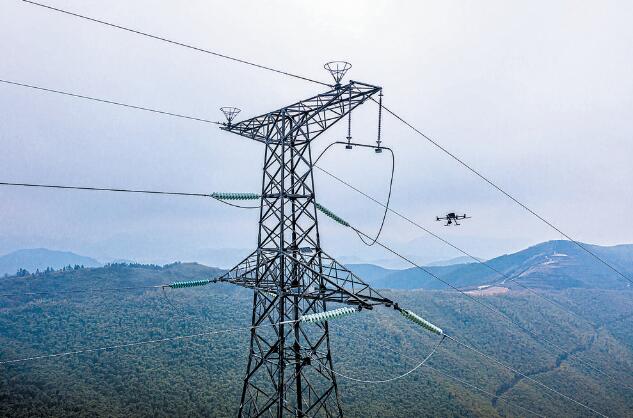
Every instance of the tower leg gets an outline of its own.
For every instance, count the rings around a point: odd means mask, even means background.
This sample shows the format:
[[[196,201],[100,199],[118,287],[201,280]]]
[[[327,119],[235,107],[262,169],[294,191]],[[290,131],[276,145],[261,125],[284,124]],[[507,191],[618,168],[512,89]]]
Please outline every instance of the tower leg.
[[[288,416],[305,417],[342,417],[335,376],[331,371],[333,366],[327,324],[303,324],[298,322],[280,325],[276,324],[304,314],[325,311],[325,303],[317,300],[307,301],[293,297],[279,297],[261,293],[256,291],[255,298],[253,326],[257,327],[252,330],[249,357],[239,410],[239,417],[271,416],[276,417]],[[285,309],[279,308],[282,303]]]
[[[297,288],[318,292],[325,287],[322,276],[322,267],[312,172],[312,165],[309,141],[300,141],[293,135],[280,142],[266,144],[256,262],[250,273],[254,279],[255,294],[253,301],[252,330],[247,370],[244,380],[239,412],[240,417],[270,416],[280,418],[284,416],[309,417],[319,416],[330,417],[342,416],[335,377],[332,371],[332,361],[327,324],[304,324],[298,321],[301,316],[324,311],[326,302],[317,298],[307,299],[297,293]],[[264,282],[269,292],[260,290]],[[282,123],[281,130],[292,128]]]

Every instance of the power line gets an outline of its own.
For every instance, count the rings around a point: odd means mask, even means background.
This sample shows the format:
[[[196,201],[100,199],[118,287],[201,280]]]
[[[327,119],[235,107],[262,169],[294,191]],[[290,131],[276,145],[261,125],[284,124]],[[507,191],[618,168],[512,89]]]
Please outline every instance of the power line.
[[[633,280],[585,246],[577,241],[523,203],[454,154],[436,141],[432,139],[396,113],[387,107],[382,105],[385,111],[418,134],[494,188],[513,201],[531,214],[562,235],[627,281],[633,284]],[[58,8],[29,0],[22,0],[23,2],[65,14],[133,33],[172,44],[191,49],[252,66],[310,82],[331,87],[329,84],[295,74],[251,62],[190,45],[168,39],[137,30],[125,27],[108,22]],[[369,98],[375,102],[377,101],[373,98]]]
[[[563,348],[545,338],[537,336],[534,332],[526,328],[495,307],[481,301],[466,293],[462,290],[436,275],[429,270],[419,265],[376,239],[376,244],[419,269],[465,296],[476,303],[492,311],[501,316],[525,332],[529,334],[537,341],[542,340],[558,350],[565,352]],[[100,191],[159,194],[168,195],[179,195],[201,197],[211,197],[211,194],[171,192],[143,190],[104,188],[51,185],[22,183],[14,183],[0,182],[0,186],[4,185],[13,186],[38,187],[62,189]],[[577,361],[606,376],[611,377],[610,375],[594,366],[576,357]],[[375,240],[355,227],[349,226],[355,233],[370,240]],[[216,199],[223,203],[242,208],[257,208],[240,206]]]
[[[35,360],[75,355],[93,352],[109,351],[121,348],[126,348],[143,345],[163,343],[166,342],[180,340],[186,340],[201,337],[247,330],[251,330],[258,327],[279,325],[280,323],[276,324],[267,324],[222,330],[212,331],[180,336],[171,337],[119,344],[109,346],[94,348],[83,349],[58,353],[21,358],[10,360],[0,361],[0,364],[11,364]]]
[[[362,236],[358,236],[364,244],[368,246],[373,246],[381,234],[385,224],[387,213],[388,213],[392,194],[393,185],[395,169],[395,154],[391,148],[382,146],[381,148],[389,151],[391,156],[391,167],[389,184],[386,204],[382,204],[385,210],[384,210],[379,228],[374,238],[367,242]],[[313,163],[313,167],[321,168],[316,165],[318,162],[331,147],[338,144],[349,146],[355,146],[365,148],[375,149],[376,147],[371,145],[349,142],[335,141],[328,145],[318,156]]]
[[[633,280],[581,243],[577,241],[539,214],[520,201],[508,192],[458,157],[436,141],[432,139],[396,113],[383,105],[384,109],[395,118],[411,129],[446,154],[498,191],[548,226],[562,235],[577,246],[603,264],[624,279],[633,284]],[[373,102],[376,100],[372,98]]]
[[[482,352],[469,345],[458,340],[454,337],[444,333],[444,337],[467,349],[491,361],[505,369],[510,371],[517,375],[518,375],[531,381],[539,386],[576,404],[595,413],[604,417],[605,415],[580,402],[573,398],[564,394],[557,390],[541,382],[506,364],[493,357]],[[394,352],[405,357],[410,357],[405,354],[392,349],[390,349]],[[502,399],[504,396],[495,395],[488,393],[490,395],[496,398]],[[532,411],[529,412],[539,415]],[[424,364],[428,367],[432,367],[426,364]],[[356,333],[359,337],[361,335]],[[382,346],[386,346],[383,343]]]
[[[86,293],[109,292],[136,290],[162,289],[164,294],[164,288],[173,288],[194,287],[192,286],[179,286],[179,284],[201,283],[201,281],[191,281],[189,282],[178,282],[166,284],[139,286],[116,287],[104,288],[74,289],[46,291],[30,291],[6,293],[0,294],[0,297],[34,296],[63,294]]]
[[[483,261],[478,259],[469,253],[437,235],[405,216],[389,207],[389,199],[387,205],[384,204],[328,171],[315,164],[315,167],[371,200],[385,208],[377,237],[379,237],[385,222],[387,212],[390,211],[405,220],[483,265],[496,272],[502,276],[535,295],[555,305],[576,317],[592,324],[590,321],[567,309],[560,304],[538,293],[507,275],[501,272],[489,264]],[[142,107],[96,98],[35,86],[0,79],[0,82],[25,87],[81,98],[162,114],[204,122],[216,124],[220,123],[204,119]],[[135,190],[69,186],[19,183],[0,183],[0,184],[1,185],[68,189],[125,192],[132,193],[163,194],[172,195],[209,197],[209,194],[172,192]],[[257,209],[257,206],[244,206],[220,200],[224,204],[235,207],[245,209]],[[390,183],[389,196],[391,196],[391,186],[393,182],[393,173],[394,167],[392,163],[392,170]],[[371,245],[375,243],[373,238],[371,238],[371,244],[366,243],[363,236],[359,236],[364,243]]]
[[[64,189],[74,190],[95,191],[103,191],[116,192],[131,193],[144,194],[165,195],[188,196],[201,197],[211,197],[211,194],[205,193],[196,193],[180,192],[162,191],[138,189],[108,188],[85,186],[56,185],[48,184],[25,183],[0,182],[0,186],[9,186],[24,187],[41,188]]]
[[[110,104],[154,113],[176,117],[201,122],[221,125],[221,123],[211,120],[164,111],[141,106],[133,105],[110,100],[97,98],[80,94],[53,89],[43,87],[9,80],[0,79],[0,82],[5,84],[33,89],[41,91],[59,94],[71,97],[84,99],[102,103]]]
[[[127,348],[140,345],[157,344],[171,341],[182,340],[186,340],[206,336],[215,335],[253,329],[252,325],[251,327],[237,328],[225,330],[212,331],[181,336],[171,337],[149,340],[138,342],[126,343],[102,347],[64,352],[46,355],[34,356],[16,359],[12,360],[0,361],[0,364],[12,364],[29,361],[49,358],[62,357],[92,352],[109,351],[122,348]],[[411,371],[408,374],[423,365],[430,368],[443,375],[475,389],[493,396],[493,395],[467,382],[465,382],[446,373],[438,370],[426,364],[426,362],[436,350],[439,345],[439,343],[428,356],[417,366]],[[499,398],[510,404],[512,403],[500,396]],[[514,405],[529,412],[526,408]],[[408,357],[405,353],[401,355]]]
[[[155,285],[118,287],[114,288],[100,288],[78,289],[59,290],[49,291],[33,292],[29,291],[0,294],[0,297],[21,296],[31,296],[55,294],[76,293],[112,292],[119,291],[150,289],[162,289],[165,296],[166,296],[164,292],[165,288],[178,289],[202,286],[213,282],[213,280],[206,279],[205,280],[178,281],[170,283]],[[173,308],[173,304],[166,298],[166,299]]]
[[[510,195],[502,189],[483,176],[435,142],[422,133],[392,111],[386,108],[388,112],[431,142],[493,186],[527,210],[575,243],[631,282],[627,277],[576,241],[572,239],[557,228]],[[45,5],[26,0],[22,0],[28,3],[47,8],[107,25],[172,43],[210,53],[215,55],[269,70],[310,81],[316,82],[316,81],[267,67],[262,66],[209,51],[168,40],[141,32],[133,30],[109,23],[73,13]],[[157,111],[151,109],[134,106],[73,94],[17,83],[7,82],[10,84],[20,85],[24,87],[36,88],[41,90],[64,94],[71,96],[100,101],[113,104],[175,116],[207,122],[218,123],[198,118],[193,118],[167,112]],[[359,236],[364,236],[371,239],[371,238],[355,229]],[[182,194],[180,193],[160,193],[163,194]],[[125,191],[123,190],[109,190],[112,191]]]
[[[456,343],[501,366],[544,388],[551,391],[564,398],[576,404],[597,414],[606,418],[606,415],[603,414],[571,397],[566,395],[555,389],[547,385],[504,363],[491,356],[484,353],[469,345],[458,340],[451,336],[447,336],[447,338]]]
[[[426,367],[435,372],[443,376],[456,381],[477,391],[492,397],[493,398],[499,399],[508,404],[542,418],[546,417],[532,410],[522,406],[510,401],[505,397],[508,395],[497,395],[483,389],[473,384],[451,375],[428,364],[425,364],[425,368]],[[403,356],[408,357],[404,353]]]
[[[397,119],[468,169],[514,202],[552,228],[620,276],[629,282],[633,284],[633,280],[629,278],[623,273],[581,243],[577,241],[531,209],[480,173],[453,154],[441,145],[426,135],[387,107],[383,105],[385,110]],[[221,125],[220,122],[169,112],[133,105],[66,92],[12,81],[0,79],[2,83],[56,93],[68,96],[121,106],[166,115],[197,121]],[[479,262],[475,257],[458,248],[428,231],[425,231],[430,233],[456,249]],[[382,204],[354,187],[349,186],[379,204]],[[402,215],[392,211],[395,214],[412,223],[416,224]],[[225,202],[223,202],[229,205],[239,207],[240,206]],[[339,180],[342,181],[330,173],[326,173]],[[244,208],[254,209],[256,207],[241,207]],[[25,0],[21,0],[29,3],[38,4]],[[415,225],[422,229],[426,229],[418,225]],[[316,167],[325,172],[322,168],[315,166]],[[384,225],[384,217],[381,225]],[[387,206],[386,211],[390,210]],[[557,302],[550,301],[552,304]],[[522,285],[515,281],[516,284]]]
[[[528,207],[503,189],[481,174],[462,160],[450,152],[440,144],[433,140],[387,107],[383,105],[384,109],[393,116],[461,164],[496,189],[519,205],[524,209],[558,232],[586,252],[616,273],[621,277],[633,284],[633,280],[629,278],[623,273],[581,243],[577,241]],[[2,83],[44,91],[79,98],[110,104],[171,116],[208,123],[221,125],[220,122],[169,112],[103,99],[52,89],[6,80],[0,79]],[[415,225],[440,239],[449,245],[481,263],[481,261],[450,243],[430,232],[419,225]],[[346,184],[350,187],[377,203],[383,205],[380,202],[350,185]],[[414,224],[414,222],[399,213],[391,212]],[[328,172],[326,173],[344,183],[345,182]],[[325,172],[325,170],[315,165],[316,167]],[[235,205],[227,202],[223,202],[229,205]],[[390,210],[387,206],[386,211]],[[550,301],[552,304],[557,302]]]
[[[509,276],[496,269],[488,263],[478,259],[471,254],[453,244],[389,207],[371,196],[319,166],[314,166],[320,170],[376,203],[383,206],[385,210],[377,237],[379,236],[385,221],[387,211],[391,212],[464,254],[479,263],[484,265],[502,276],[535,295],[564,310],[574,316],[587,322],[591,322],[566,308],[560,304],[538,293]],[[13,85],[41,90],[49,92],[111,104],[187,119],[216,124],[221,123],[199,118],[132,105],[51,89],[0,79],[0,82]],[[66,189],[121,192],[155,194],[190,196],[209,197],[209,194],[155,191],[119,189],[38,184],[14,183],[2,182],[0,185],[34,187]],[[244,209],[257,209],[257,206],[244,206],[220,200],[223,204]],[[390,182],[390,198],[394,166],[392,164],[392,176]],[[572,239],[567,237],[587,251],[585,247]],[[370,238],[372,246],[375,238]],[[361,240],[365,243],[364,238],[360,236]],[[610,265],[598,257],[605,264]],[[613,271],[617,270],[611,266]],[[392,111],[386,108],[388,112]]]
[[[48,5],[28,0],[22,0],[23,2],[57,12],[107,26],[139,35],[156,40],[183,47],[233,61],[251,66],[257,68],[277,73],[298,79],[330,87],[330,85],[310,78],[288,72],[242,59],[234,57],[211,50],[172,40],[145,32],[139,30],[133,29],[109,22]]]
[[[0,297],[34,296],[48,295],[61,294],[84,293],[108,292],[112,292],[134,290],[143,290],[163,288],[168,285],[151,285],[149,286],[134,286],[130,287],[108,288],[75,289],[66,290],[62,290],[42,292],[17,292],[0,294]]]
[[[472,388],[479,392],[494,398],[500,399],[508,404],[519,408],[537,416],[545,418],[543,416],[529,409],[519,405],[507,399],[508,394],[497,395],[490,392],[464,380],[451,375],[434,367],[427,363],[423,363],[425,367],[443,376],[456,381],[464,385]],[[394,353],[417,363],[419,360],[403,352],[397,350],[391,347],[380,340],[375,340],[372,342]],[[362,339],[366,339],[366,336],[361,335],[361,334],[350,329],[350,328],[339,325],[339,327],[344,329],[348,332],[353,334]]]
[[[529,376],[515,368],[500,361],[495,358],[480,351],[468,344],[461,342],[454,337],[443,333],[443,339],[446,338],[467,349],[472,351],[477,354],[514,373],[561,397],[580,406],[601,416],[606,418],[606,415],[603,414],[573,398],[560,392],[554,388],[539,381]],[[363,383],[379,383],[388,382],[399,377],[382,381],[366,381],[353,378],[343,375],[342,377],[348,378],[348,379]],[[441,345],[438,343],[430,354],[433,354],[437,348]],[[425,359],[418,367],[422,366],[430,357],[430,355]],[[409,373],[413,371],[413,368]]]
[[[320,167],[315,165],[316,168],[350,188],[357,192],[396,215],[441,241],[471,258],[477,262],[484,265],[499,274],[503,277],[515,283],[524,289],[573,316],[595,327],[595,324],[586,318],[577,314],[555,301],[539,293],[517,281],[516,278],[510,276],[500,271],[485,261],[480,260],[469,253],[417,223],[404,215],[400,213],[342,179],[328,171]],[[428,270],[418,265],[387,248],[383,244],[379,243],[379,245],[418,268],[468,297],[472,300],[485,306],[490,307],[467,294],[460,289],[442,280]],[[578,358],[575,359],[593,370],[613,380],[614,378],[600,369]],[[496,311],[510,321],[521,328],[524,332],[528,332],[534,338],[538,340],[538,337],[532,332],[522,327],[502,312],[495,308]],[[546,339],[542,339],[547,343],[564,352],[562,348]],[[359,236],[366,235],[355,229],[355,231]],[[633,389],[630,385],[623,385],[630,389]]]
[[[212,198],[227,205],[243,209],[258,209],[260,206],[247,206],[239,205],[215,198],[212,193],[200,193],[178,192],[153,190],[135,189],[109,188],[86,186],[56,185],[50,184],[29,183],[7,182],[0,182],[0,186],[11,186],[18,187],[41,188],[74,190],[89,191],[100,191],[115,192],[139,194],[162,195],[200,197]]]
[[[225,330],[194,334],[186,336],[180,336],[139,342],[120,344],[111,346],[87,349],[37,356],[5,361],[0,361],[0,364],[7,364],[47,358],[58,357],[98,351],[105,351],[119,348],[184,339],[220,333],[235,331],[236,330]],[[507,365],[473,348],[473,347],[461,342],[450,336],[445,336],[453,341],[479,354],[488,358],[522,376],[580,405],[582,404],[567,396]],[[406,377],[406,376],[419,368],[429,359],[439,346],[443,340],[442,339],[424,361],[404,374],[389,379],[378,381],[373,381],[357,379],[337,372],[333,372],[342,377],[364,383],[385,383]],[[154,286],[118,288],[111,288],[80,290],[76,290],[53,292],[34,292],[33,294],[79,292],[104,291],[108,291],[130,289],[164,288],[166,285],[156,285]],[[247,327],[241,329],[251,329],[256,327]],[[591,408],[586,407],[594,412],[599,413]],[[384,247],[383,244],[378,244]]]
[[[389,204],[384,204],[377,199],[327,170],[315,164],[314,167],[351,189],[355,191],[378,205],[384,208],[386,212],[390,212],[433,237],[465,255],[481,265],[483,265],[492,271],[498,274],[502,277],[514,283],[538,297],[557,307],[571,315],[595,327],[595,324],[586,318],[577,314],[559,303],[537,292],[531,288],[516,280],[521,273],[513,277],[497,269],[488,262],[481,260],[470,253],[451,242],[440,236],[392,208]]]
[[[101,347],[76,350],[43,355],[33,356],[1,361],[0,364],[7,365],[30,361],[54,358],[63,357],[94,352],[112,351],[118,349],[146,345],[158,344],[172,341],[187,340],[214,335],[243,331],[266,326],[276,326],[282,323],[275,324],[262,324],[262,325],[211,331],[193,334],[155,339],[135,342],[124,343]],[[409,374],[418,368],[423,365],[445,376],[474,388],[479,391],[494,396],[488,392],[473,385],[456,378],[444,372],[438,370],[426,364],[427,361],[437,349],[444,338],[438,343],[430,354],[417,366],[404,375]],[[502,396],[497,397],[510,404],[512,403]],[[518,405],[514,405],[516,406],[533,413],[532,411]],[[400,353],[401,355],[411,358],[405,354]],[[284,323],[293,322],[291,321],[285,321]]]
[[[448,286],[461,294],[470,300],[482,306],[500,316],[524,332],[528,334],[536,341],[540,343],[545,348],[542,342],[564,353],[564,349],[547,338],[537,335],[532,331],[528,329],[502,311],[492,305],[487,304],[468,294],[462,290],[436,275],[427,269],[419,265],[405,256],[387,246],[378,240],[376,244],[417,268],[425,272],[432,277]],[[615,380],[612,376],[593,365],[579,358],[573,358],[580,363],[605,376],[610,378],[611,380]],[[365,233],[352,226],[349,227],[357,233],[369,237]],[[554,355],[558,356],[558,353],[546,348],[547,351]],[[632,389],[629,385],[623,385]],[[570,361],[572,357],[569,357]]]
[[[376,239],[376,244],[419,269],[465,296],[476,303],[492,311],[501,316],[525,332],[529,334],[537,341],[542,340],[558,350],[565,352],[563,348],[552,342],[542,337],[538,337],[534,332],[526,328],[495,307],[481,301],[466,293],[462,290],[436,275],[429,270],[423,267],[387,246]],[[201,197],[211,197],[212,194],[171,192],[128,189],[102,188],[92,187],[69,186],[23,183],[16,183],[0,182],[0,186],[4,185],[11,186],[39,187],[59,189],[120,192],[133,193],[141,193],[171,195],[177,195]],[[612,376],[594,366],[576,357],[576,360],[596,371],[608,377]],[[358,229],[354,227],[350,226],[359,236],[363,236],[370,240],[374,239]],[[242,208],[257,208],[240,206],[217,199],[223,203]],[[323,171],[322,167],[316,167]]]
[[[12,364],[37,360],[69,356],[94,352],[110,351],[122,348],[127,348],[137,346],[162,343],[180,340],[186,340],[213,335],[230,333],[239,331],[252,330],[256,328],[267,326],[276,326],[295,321],[285,321],[273,324],[267,324],[222,330],[211,331],[187,335],[170,337],[134,342],[124,343],[101,347],[76,350],[43,355],[26,357],[9,360],[0,361],[0,364]],[[572,401],[585,408],[602,416],[604,415],[581,403],[532,378],[523,374],[519,371],[508,366],[498,360],[479,351],[468,345],[457,340],[453,337],[445,335],[445,337],[477,353],[514,372],[567,399]],[[428,356],[418,365],[401,376],[381,381],[363,381],[335,372],[333,372],[342,377],[365,383],[384,383],[402,378],[416,370],[423,365],[433,355],[444,339],[444,336]]]
[[[410,369],[404,373],[394,377],[381,380],[367,380],[355,378],[338,372],[328,368],[324,366],[324,368],[337,375],[343,378],[360,383],[369,384],[380,384],[392,382],[403,378],[407,376],[415,371],[425,364],[433,355],[444,340],[447,336],[442,336],[440,340],[434,347],[430,353],[419,363],[414,367]]]
[[[109,23],[73,13],[69,12],[49,6],[27,0],[22,1],[36,5],[54,10],[93,21],[104,24],[121,29],[127,30],[131,32],[138,33],[142,35],[147,36],[169,42],[179,45],[188,47],[200,50],[200,49],[164,39],[158,37],[133,30]],[[543,221],[547,223],[558,231],[562,233],[562,232],[544,219],[538,215],[514,198],[501,189],[493,183],[471,168],[466,165],[472,171],[477,174],[489,183],[505,194],[510,198]],[[288,73],[287,73],[267,67],[263,67],[252,63],[237,59],[220,54],[205,50],[203,51],[208,53],[251,65],[295,77],[304,79],[306,78],[298,76]],[[574,241],[578,245],[582,248],[589,252],[604,263],[608,265],[608,264],[576,241]],[[394,113],[387,109],[386,110],[390,113],[395,116],[403,122],[414,129],[415,129]],[[366,235],[354,228],[353,228],[358,234],[370,238]],[[618,272],[615,268],[611,267],[613,269],[625,278],[633,283],[630,279]],[[416,129],[416,131],[424,136],[423,134]],[[566,235],[570,240],[573,240]],[[307,79],[309,81],[315,81],[311,80]],[[449,153],[451,156],[453,155]],[[462,161],[458,159],[458,161]],[[443,151],[447,152],[446,150]]]

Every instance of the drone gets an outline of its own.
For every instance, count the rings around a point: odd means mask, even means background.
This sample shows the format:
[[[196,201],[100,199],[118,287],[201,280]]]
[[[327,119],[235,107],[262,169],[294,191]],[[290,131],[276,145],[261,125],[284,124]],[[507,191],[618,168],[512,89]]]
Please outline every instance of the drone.
[[[451,212],[446,215],[447,216],[441,217],[436,217],[436,221],[447,221],[446,225],[444,226],[449,226],[453,224],[456,226],[461,224],[457,220],[467,219],[471,218],[465,214],[461,215],[455,215],[457,214]]]

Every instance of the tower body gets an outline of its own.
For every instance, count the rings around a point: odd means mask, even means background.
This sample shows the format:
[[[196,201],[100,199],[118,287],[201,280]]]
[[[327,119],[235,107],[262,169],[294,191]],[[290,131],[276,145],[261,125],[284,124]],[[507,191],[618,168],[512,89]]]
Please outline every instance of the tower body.
[[[248,364],[240,404],[240,416],[256,416],[265,411],[264,415],[289,416],[342,416],[332,363],[327,323],[305,325],[297,321],[303,315],[326,310],[325,300],[302,298],[299,291],[303,288],[315,290],[324,287],[319,274],[312,274],[301,266],[306,263],[321,272],[322,267],[312,171],[310,143],[297,132],[291,133],[291,120],[281,126],[284,141],[266,144],[262,185],[257,258],[257,282],[274,282],[277,286],[277,293],[255,291],[253,301],[252,329]]]
[[[355,81],[343,86],[337,85],[333,90],[263,115],[235,124],[227,124],[223,129],[263,143],[265,147],[257,250],[225,275],[220,280],[254,289],[249,355],[239,407],[239,417],[276,416],[310,417],[314,416],[333,417],[342,416],[332,359],[327,322],[316,324],[306,324],[299,321],[301,316],[326,311],[326,303],[340,303],[369,309],[378,304],[391,305],[391,301],[383,297],[323,251],[320,244],[312,165],[311,142],[328,128],[381,89]]]

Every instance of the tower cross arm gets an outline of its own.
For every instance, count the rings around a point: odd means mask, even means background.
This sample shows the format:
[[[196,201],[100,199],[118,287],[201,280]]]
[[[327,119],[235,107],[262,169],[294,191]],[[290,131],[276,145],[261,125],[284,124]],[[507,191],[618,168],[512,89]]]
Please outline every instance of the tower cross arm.
[[[293,295],[301,298],[346,304],[369,309],[376,305],[390,306],[395,305],[393,301],[383,296],[347,268],[325,253],[321,251],[318,255],[307,258],[289,253],[285,253],[286,264],[291,270],[295,271],[299,279],[295,286],[285,289],[286,295]],[[276,257],[257,257],[257,250],[235,267],[213,281],[233,284],[271,294],[276,294],[280,291],[279,280],[271,272],[278,271],[279,261]]]
[[[262,115],[235,123],[228,123],[222,126],[221,129],[264,143],[277,143],[291,138],[298,142],[304,141],[308,142],[314,139],[358,106],[380,91],[381,87],[355,81],[350,81],[349,83],[326,92]]]

